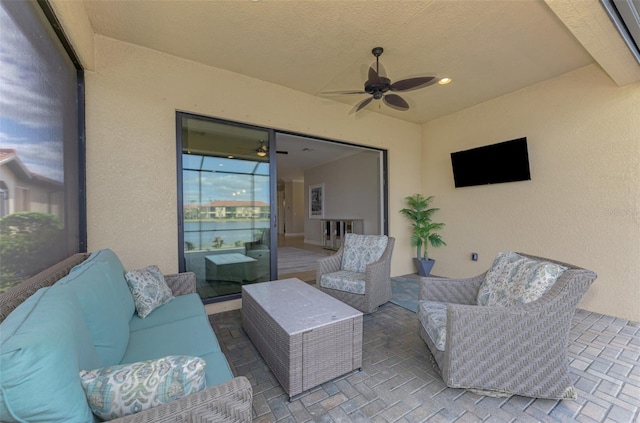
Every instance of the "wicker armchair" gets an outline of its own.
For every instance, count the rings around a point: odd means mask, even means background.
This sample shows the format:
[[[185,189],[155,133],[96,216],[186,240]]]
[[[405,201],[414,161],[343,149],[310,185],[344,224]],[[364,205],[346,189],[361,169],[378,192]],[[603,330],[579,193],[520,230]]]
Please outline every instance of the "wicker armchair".
[[[511,306],[477,306],[478,293],[487,273],[468,279],[421,278],[419,293],[419,335],[425,341],[435,360],[435,367],[448,387],[470,389],[484,395],[499,396],[518,395],[537,398],[560,399],[575,399],[576,395],[570,379],[568,354],[569,332],[576,306],[583,295],[597,276],[594,272],[571,265],[551,260],[518,253],[525,258],[552,263],[568,267],[541,297],[528,303]],[[425,300],[446,303],[444,350],[438,348],[427,331],[423,322]]]
[[[346,234],[345,241],[336,254],[319,260],[316,275],[316,282],[319,288],[324,292],[361,311],[366,314],[375,312],[379,306],[388,302],[391,298],[390,265],[395,239],[392,237],[369,235]],[[364,271],[358,272],[346,270],[343,266],[346,249],[348,255],[353,241],[377,240],[386,240],[386,246],[382,246],[381,254],[364,264]],[[344,286],[327,283],[327,279],[342,279]],[[362,291],[360,292],[351,292],[347,289],[356,285],[359,289],[351,289],[351,291]],[[355,251],[364,251],[356,247]]]

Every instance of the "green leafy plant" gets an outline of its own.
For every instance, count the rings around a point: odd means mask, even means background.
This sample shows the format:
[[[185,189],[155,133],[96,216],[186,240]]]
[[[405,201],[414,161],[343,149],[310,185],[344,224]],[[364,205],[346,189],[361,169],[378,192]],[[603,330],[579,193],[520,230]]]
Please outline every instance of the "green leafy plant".
[[[42,269],[42,256],[51,256],[63,243],[63,230],[59,229],[60,224],[55,215],[32,212],[20,212],[0,218],[0,292],[5,290],[34,274]]]
[[[417,247],[417,258],[420,259],[428,260],[428,246],[437,247],[447,244],[436,231],[440,230],[446,225],[443,223],[438,223],[432,222],[432,215],[440,208],[429,208],[434,196],[425,197],[420,194],[414,194],[416,195],[405,197],[407,207],[399,211],[412,222],[412,229],[413,229],[411,241],[413,246]],[[421,253],[424,246],[424,255]]]

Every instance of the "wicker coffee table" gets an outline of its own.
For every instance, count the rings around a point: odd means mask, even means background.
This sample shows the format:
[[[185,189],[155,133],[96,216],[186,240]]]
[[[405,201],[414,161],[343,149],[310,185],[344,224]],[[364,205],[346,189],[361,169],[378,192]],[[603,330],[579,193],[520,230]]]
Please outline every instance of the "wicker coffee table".
[[[362,313],[298,279],[286,279],[282,280],[246,285],[242,287],[242,317],[243,327],[269,367],[287,393],[292,397],[330,380],[360,368],[362,364]]]

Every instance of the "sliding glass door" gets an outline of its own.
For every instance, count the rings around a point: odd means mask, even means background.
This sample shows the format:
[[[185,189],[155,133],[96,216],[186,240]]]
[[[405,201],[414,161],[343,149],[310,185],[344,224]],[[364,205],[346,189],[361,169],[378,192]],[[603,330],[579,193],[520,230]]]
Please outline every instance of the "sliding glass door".
[[[178,112],[177,117],[179,158],[179,178],[180,203],[179,248],[182,259],[180,271],[190,271],[196,273],[197,291],[205,303],[239,296],[243,284],[272,280],[272,229],[276,228],[272,221],[272,184],[269,148],[272,131],[245,125],[234,124]]]

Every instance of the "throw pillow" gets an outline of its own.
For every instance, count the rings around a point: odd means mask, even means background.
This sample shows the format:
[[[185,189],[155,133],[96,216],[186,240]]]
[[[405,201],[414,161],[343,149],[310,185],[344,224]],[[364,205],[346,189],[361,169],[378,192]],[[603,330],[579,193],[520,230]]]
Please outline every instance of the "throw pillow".
[[[487,273],[478,293],[477,304],[491,306],[512,306],[537,300],[545,294],[548,290],[558,279],[568,267],[545,261],[541,261],[525,257],[513,252],[503,252],[498,254],[491,268]]]
[[[80,379],[90,407],[94,414],[105,421],[129,415],[178,399],[195,392],[201,391],[206,387],[205,370],[206,363],[202,358],[186,356],[168,356],[160,359],[113,366],[88,371],[80,370]]]
[[[388,238],[384,235],[362,235],[349,233],[345,235],[344,247],[341,265],[342,270],[363,273],[366,271],[366,266],[379,260],[384,253],[387,246]]]
[[[137,314],[140,318],[144,318],[150,314],[156,308],[170,301],[174,298],[171,291],[166,282],[163,275],[157,266],[152,265],[143,269],[130,271],[125,274],[126,280],[133,297]]]

